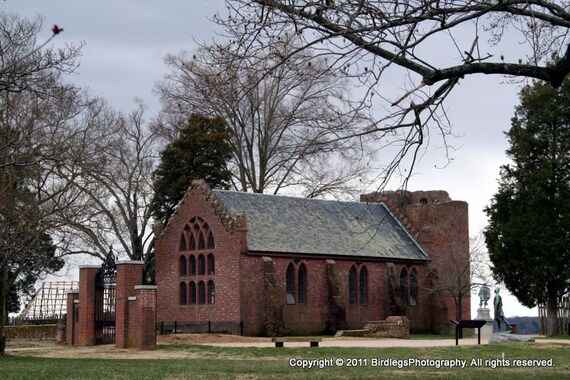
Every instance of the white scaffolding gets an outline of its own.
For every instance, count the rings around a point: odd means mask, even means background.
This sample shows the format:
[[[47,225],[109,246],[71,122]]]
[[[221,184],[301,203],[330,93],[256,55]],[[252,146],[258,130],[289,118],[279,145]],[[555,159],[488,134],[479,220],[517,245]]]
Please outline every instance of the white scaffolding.
[[[23,311],[20,315],[20,320],[61,319],[67,312],[67,293],[70,291],[78,291],[78,281],[54,281],[52,282],[44,282],[31,299]]]

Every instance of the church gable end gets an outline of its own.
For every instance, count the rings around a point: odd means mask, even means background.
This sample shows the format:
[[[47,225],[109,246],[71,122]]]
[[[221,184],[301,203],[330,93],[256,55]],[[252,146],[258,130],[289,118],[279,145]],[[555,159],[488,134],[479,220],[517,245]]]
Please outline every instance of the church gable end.
[[[239,269],[240,254],[244,252],[240,218],[231,218],[218,198],[203,181],[194,181],[179,204],[176,212],[167,226],[155,242],[156,279],[158,286],[158,321],[167,324],[177,322],[177,326],[193,326],[199,330],[211,321],[223,320],[229,323],[238,333],[241,319],[239,297],[240,292]]]

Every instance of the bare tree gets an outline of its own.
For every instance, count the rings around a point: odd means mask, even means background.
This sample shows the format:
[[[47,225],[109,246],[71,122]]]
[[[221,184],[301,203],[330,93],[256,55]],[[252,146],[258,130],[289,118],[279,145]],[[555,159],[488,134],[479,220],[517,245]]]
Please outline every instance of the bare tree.
[[[30,21],[15,16],[0,13],[0,278],[2,285],[0,295],[0,355],[4,355],[5,343],[4,328],[7,298],[13,285],[25,273],[32,271],[34,276],[60,268],[60,257],[65,251],[64,242],[51,242],[52,229],[57,228],[57,221],[53,218],[58,211],[66,208],[73,199],[66,195],[75,176],[75,163],[82,161],[74,142],[78,132],[73,120],[82,113],[87,103],[85,95],[78,89],[63,82],[63,75],[73,71],[80,52],[78,48],[70,46],[58,52],[37,43],[36,37],[41,29],[41,19]],[[53,28],[54,35],[62,31],[57,27]],[[46,246],[58,246],[57,252]]]
[[[318,56],[327,57],[330,66],[344,72],[367,90],[361,99],[372,104],[382,101],[383,109],[375,112],[377,122],[366,131],[371,133],[391,130],[397,137],[400,149],[391,153],[394,159],[386,168],[385,178],[389,178],[402,160],[412,167],[422,148],[429,140],[430,130],[445,140],[451,131],[451,124],[447,119],[443,101],[466,75],[481,74],[493,74],[544,80],[557,88],[570,71],[569,27],[570,15],[567,2],[515,0],[505,1],[430,1],[304,0],[226,0],[230,17],[215,17],[217,22],[234,31],[231,35],[232,43],[251,47],[270,43],[278,39],[282,32],[293,28],[303,43],[283,57],[282,62],[288,62],[309,48]],[[513,40],[518,44],[516,55],[504,55]],[[399,74],[398,90],[390,81]]]
[[[488,256],[482,235],[483,234],[479,233],[469,239],[469,248],[468,257],[458,252],[450,251],[438,265],[437,275],[428,291],[452,298],[455,305],[455,316],[456,320],[461,320],[463,312],[463,304],[467,297],[483,284],[489,284],[492,278]]]
[[[230,140],[233,150],[234,187],[242,191],[265,192],[270,190],[274,193],[291,186],[300,187],[307,195],[314,196],[324,193],[346,191],[356,179],[364,177],[364,171],[372,158],[371,153],[365,154],[365,140],[359,136],[367,125],[367,114],[357,105],[351,103],[344,78],[329,69],[325,60],[312,56],[310,49],[298,55],[292,55],[299,37],[293,33],[284,31],[273,43],[256,50],[244,44],[227,43],[204,46],[192,55],[186,52],[165,57],[170,71],[157,88],[164,106],[164,114],[175,124],[195,113],[223,117],[231,131]],[[290,57],[285,63],[284,57]]]
[[[156,130],[152,130],[144,118],[144,105],[138,100],[136,109],[127,115],[114,111],[104,104],[99,104],[89,116],[89,127],[84,129],[83,141],[88,142],[86,158],[79,165],[77,178],[73,182],[73,193],[76,197],[76,204],[59,214],[61,226],[60,232],[67,236],[74,235],[70,241],[74,246],[74,253],[84,253],[104,259],[108,252],[110,246],[114,246],[120,255],[133,260],[144,260],[149,257],[152,246],[151,216],[150,208],[154,194],[152,183],[152,174],[158,159],[160,136]]]

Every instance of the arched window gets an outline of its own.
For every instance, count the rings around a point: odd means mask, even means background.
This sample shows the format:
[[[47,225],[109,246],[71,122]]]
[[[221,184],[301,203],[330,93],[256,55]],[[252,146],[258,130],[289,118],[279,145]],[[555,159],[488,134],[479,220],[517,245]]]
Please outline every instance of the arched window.
[[[198,275],[205,275],[206,273],[206,269],[205,256],[201,254],[198,257]]]
[[[196,257],[193,255],[191,255],[189,259],[190,263],[190,274],[191,276],[195,276],[196,274]]]
[[[198,250],[204,250],[205,248],[205,242],[203,233],[199,233],[198,248]]]
[[[215,286],[214,281],[210,280],[208,283],[208,303],[210,304],[214,304],[215,302]]]
[[[349,275],[349,304],[354,305],[356,304],[356,269],[354,265],[350,268]]]
[[[362,266],[360,270],[359,277],[359,301],[360,305],[367,305],[368,303],[368,287],[367,270],[365,266]]]
[[[407,305],[407,298],[408,293],[407,284],[408,284],[407,277],[407,272],[405,268],[403,268],[400,275],[400,284],[401,300],[403,305]]]
[[[210,231],[208,235],[208,244],[207,248],[210,249],[215,249],[215,243],[213,235],[211,231]]]
[[[208,257],[208,274],[210,275],[214,275],[215,273],[215,259],[213,254],[209,254]]]
[[[298,271],[298,280],[297,285],[298,289],[298,303],[301,304],[305,304],[306,302],[306,276],[307,276],[305,264],[302,263],[299,268]]]
[[[190,304],[194,305],[195,303],[196,305],[196,285],[194,282],[190,282],[189,291],[190,289]]]
[[[182,282],[180,284],[179,297],[179,301],[180,305],[186,305],[187,303],[187,288],[186,283]]]
[[[189,236],[189,251],[204,250],[208,247],[208,249],[215,249],[215,242],[214,237],[211,231],[210,231],[208,223],[199,217],[195,217],[190,219],[189,223],[185,226],[184,230],[186,231]]]
[[[295,290],[294,280],[295,278],[295,272],[294,268],[293,263],[290,263],[287,268],[286,275],[286,303],[289,304],[295,304],[295,294],[294,296]]]
[[[182,253],[183,252],[187,250],[186,241],[186,237],[184,233],[182,233],[180,237],[179,249]]]
[[[181,256],[179,263],[179,271],[181,276],[213,276],[215,273],[215,252],[208,253],[207,249],[215,250],[215,238],[206,221],[199,217],[193,217],[188,222],[183,229],[180,245],[185,251],[193,254]],[[214,281],[209,278],[202,278],[202,281],[189,282],[188,287],[188,302],[193,305],[200,304],[200,305],[213,303],[215,299],[215,288]],[[198,251],[207,251],[202,253]]]
[[[417,274],[415,268],[411,270],[410,277],[410,300],[409,304],[412,306],[416,306],[418,301],[418,287]]]
[[[179,275],[182,276],[186,276],[187,274],[187,261],[185,256],[181,255],[179,259]]]
[[[206,302],[206,292],[205,285],[203,281],[200,281],[198,285],[198,303],[201,304],[205,304]]]

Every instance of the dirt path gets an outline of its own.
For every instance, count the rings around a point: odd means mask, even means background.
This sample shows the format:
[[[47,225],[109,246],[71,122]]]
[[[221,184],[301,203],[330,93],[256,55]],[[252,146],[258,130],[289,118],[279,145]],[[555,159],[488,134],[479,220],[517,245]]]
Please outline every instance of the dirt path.
[[[52,341],[14,341],[8,342],[7,351],[8,355],[19,356],[48,357],[46,358],[94,358],[141,359],[173,359],[196,358],[204,356],[199,353],[180,350],[161,350],[143,351],[117,348],[113,345],[102,345],[86,347],[74,347],[66,345],[59,345]],[[271,344],[270,338],[262,338],[246,337],[223,334],[183,334],[179,335],[163,335],[158,337],[157,343],[162,346],[172,344],[194,344],[215,345],[234,344],[238,346],[242,345]]]
[[[103,345],[87,347],[75,347],[56,344],[52,341],[38,341],[28,342],[15,341],[8,342],[7,351],[8,355],[56,358],[102,358],[107,359],[111,358],[122,359],[172,359],[199,358],[209,354],[194,351],[176,350],[161,350],[143,351],[117,348],[113,345]],[[174,344],[197,345],[206,345],[224,347],[275,347],[270,338],[245,337],[241,336],[220,334],[182,334],[178,335],[162,335],[158,337],[158,344],[162,346]],[[443,347],[455,345],[455,339],[428,339],[424,340],[402,339],[341,338],[331,338],[323,338],[321,347],[375,347],[379,348],[394,347]],[[536,341],[546,348],[553,345],[570,345],[570,340],[565,340],[540,339]],[[467,338],[460,340],[460,346],[477,345],[477,338]],[[288,343],[287,347],[306,347],[308,343]],[[482,344],[486,344],[488,340],[483,337]]]

